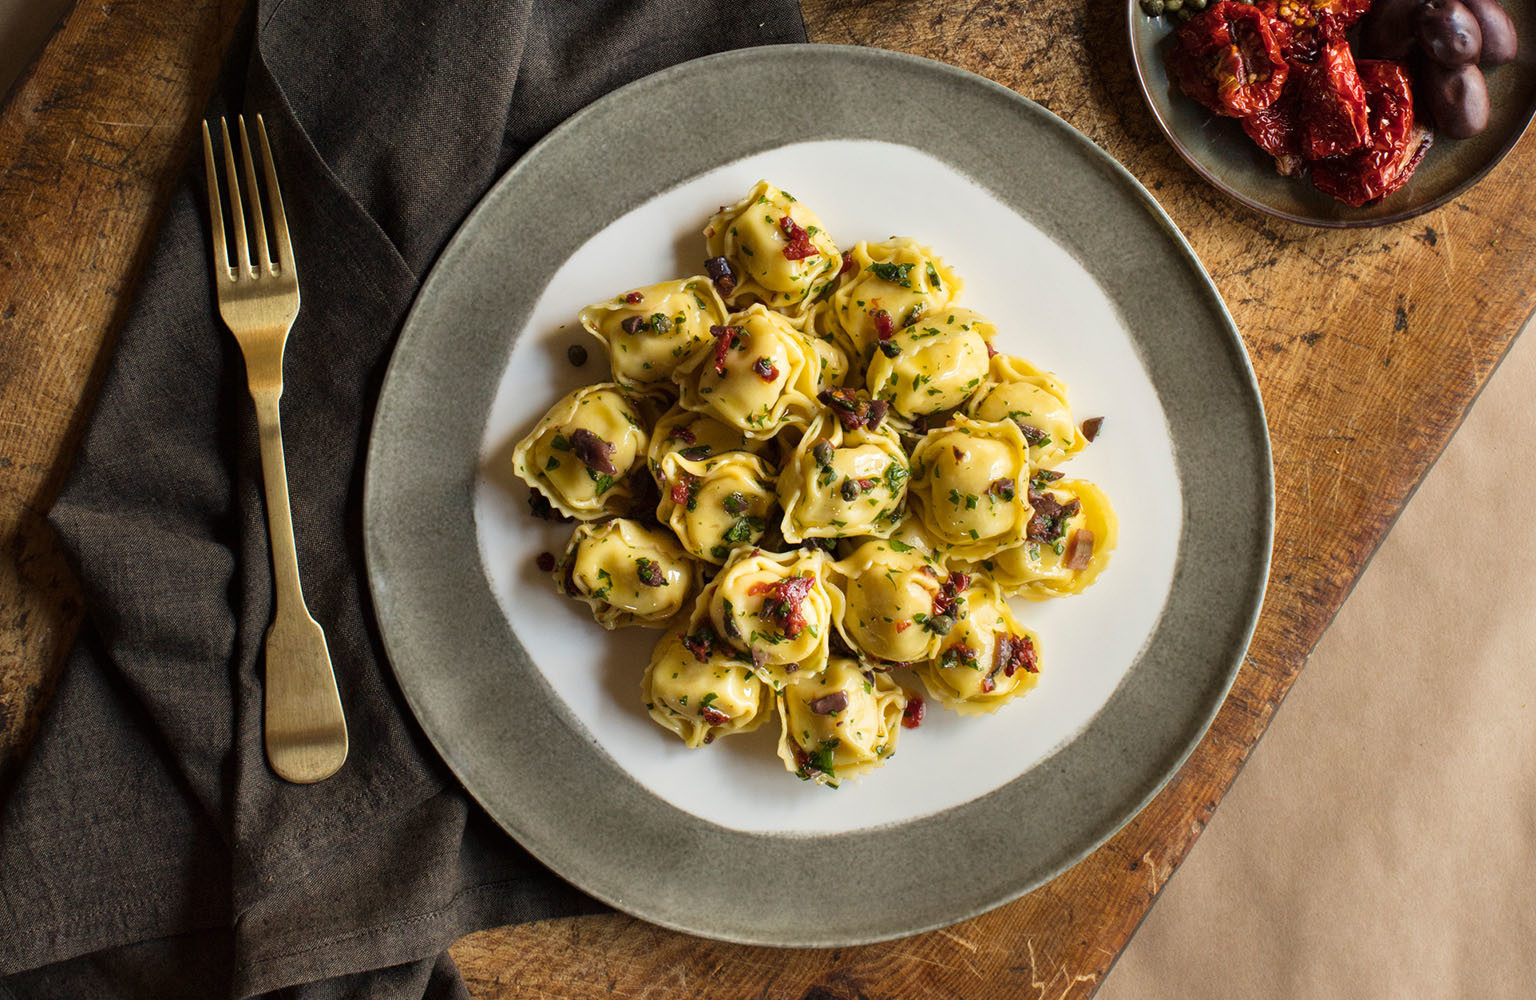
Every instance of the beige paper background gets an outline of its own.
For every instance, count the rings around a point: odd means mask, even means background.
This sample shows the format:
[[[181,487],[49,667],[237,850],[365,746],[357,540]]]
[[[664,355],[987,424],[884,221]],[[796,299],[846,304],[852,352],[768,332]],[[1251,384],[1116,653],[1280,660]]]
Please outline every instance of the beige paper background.
[[[1522,998],[1536,997],[1536,524],[1530,513],[1536,492],[1536,338],[1521,338],[1376,556],[1211,823],[1098,993],[1098,1000],[1157,1000]],[[46,38],[70,0],[0,0],[0,94]]]
[[[1097,1000],[1299,998],[1330,999],[1536,998],[1536,515],[1536,337],[1529,329],[1516,343],[1370,564],[1190,856],[1173,878],[1097,994]]]

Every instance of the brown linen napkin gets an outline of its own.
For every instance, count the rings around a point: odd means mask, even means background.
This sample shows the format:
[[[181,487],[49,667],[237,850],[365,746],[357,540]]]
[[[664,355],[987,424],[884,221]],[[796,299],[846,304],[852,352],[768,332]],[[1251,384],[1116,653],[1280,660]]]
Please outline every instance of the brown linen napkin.
[[[237,346],[216,318],[200,157],[173,198],[54,521],[84,585],[90,613],[32,750],[0,806],[0,976],[0,996],[242,997],[281,989],[294,998],[463,996],[463,985],[442,949],[469,929],[601,908],[536,863],[469,801],[414,725],[385,663],[365,586],[359,488],[371,412],[397,331],[421,279],[466,212],[519,154],[568,115],[612,88],[670,64],[736,46],[805,40],[794,0],[662,0],[432,4],[400,0],[261,0],[248,15],[209,113],[263,112],[276,151],[305,297],[287,352],[284,430],[297,545],[311,611],[326,629],[352,737],[351,758],[338,776],[312,787],[283,784],[267,767],[262,750],[260,656],[273,601],[256,432]],[[644,148],[612,151],[642,163]]]

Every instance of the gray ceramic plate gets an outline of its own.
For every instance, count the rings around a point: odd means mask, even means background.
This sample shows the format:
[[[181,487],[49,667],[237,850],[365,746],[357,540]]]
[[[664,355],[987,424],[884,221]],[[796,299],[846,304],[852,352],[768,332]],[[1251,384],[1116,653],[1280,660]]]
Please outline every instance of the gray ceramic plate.
[[[1488,128],[1478,136],[1460,141],[1438,136],[1408,184],[1377,204],[1353,209],[1318,190],[1307,180],[1279,176],[1271,159],[1243,133],[1235,120],[1219,117],[1183,95],[1167,76],[1164,57],[1176,22],[1145,16],[1136,0],[1126,0],[1130,43],[1137,78],[1152,114],[1175,149],[1207,181],[1244,204],[1265,213],[1304,224],[1338,228],[1383,225],[1425,213],[1462,194],[1494,168],[1525,132],[1536,112],[1536,7],[1531,0],[1502,0],[1521,38],[1515,62],[1485,69],[1493,113]]]
[[[1007,901],[1053,878],[1111,836],[1171,777],[1210,724],[1238,669],[1263,596],[1272,535],[1272,477],[1264,416],[1245,350],[1215,290],[1176,228],[1129,173],[1059,119],[1010,91],[953,67],[883,51],[826,46],[742,50],[675,67],[613,93],[571,119],[517,163],[468,218],[426,281],[398,342],[376,416],[365,485],[365,543],[378,620],[397,679],[425,731],[464,785],[502,826],[555,871],[594,896],[655,923],[721,939],[778,945],[833,946],[893,938],[957,921]],[[1176,514],[1166,535],[1167,579],[1139,581],[1131,541],[1095,588],[1105,632],[1114,632],[1113,586],[1154,588],[1153,613],[1082,725],[982,793],[854,830],[750,829],[678,803],[613,752],[609,721],[634,715],[640,663],[620,663],[622,699],[563,688],[562,672],[589,669],[583,648],[557,642],[563,605],[529,619],[520,603],[546,600],[547,582],[486,564],[485,461],[495,462],[497,413],[523,368],[562,354],[570,337],[532,323],[600,232],[722,170],[785,154],[807,174],[887,149],[891,185],[921,159],[950,178],[940,183],[914,173],[912,191],[944,215],[983,197],[1093,286],[1125,347],[1098,360],[1103,368],[1136,373],[1148,387],[1145,405],[1110,416],[1129,435],[1140,423],[1164,436]],[[896,780],[912,753],[943,755],[950,730],[925,724],[888,767],[834,793],[796,782],[780,769],[771,788],[788,810],[808,802],[849,801]],[[976,296],[1003,294],[988,269],[1012,267],[1021,290],[1052,269],[1036,259],[977,260]],[[673,232],[622,247],[618,260],[672,255]],[[654,743],[690,762],[728,756],[737,737],[688,757],[658,735]],[[1050,317],[1050,289],[1020,307],[1035,324]],[[1012,706],[964,731],[1007,733]],[[563,387],[543,384],[531,411],[552,403]],[[1059,691],[1071,694],[1072,674],[1061,668]],[[1016,707],[1048,704],[1040,691]]]

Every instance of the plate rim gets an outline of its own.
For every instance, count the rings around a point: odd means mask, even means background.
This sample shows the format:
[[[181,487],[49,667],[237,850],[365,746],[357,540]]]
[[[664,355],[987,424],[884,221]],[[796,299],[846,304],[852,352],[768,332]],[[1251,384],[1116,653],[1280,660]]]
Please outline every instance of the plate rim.
[[[1212,172],[1188,147],[1165,118],[1152,97],[1144,63],[1137,41],[1139,19],[1151,19],[1140,12],[1139,0],[1127,0],[1127,44],[1131,55],[1133,74],[1144,104],[1168,143],[1199,176],[1224,195],[1261,214],[1297,224],[1326,229],[1365,229],[1400,223],[1440,208],[1468,192],[1499,166],[1530,129],[1536,118],[1536,99],[1530,103],[1508,139],[1484,164],[1453,187],[1428,202],[1380,217],[1326,218],[1298,214],[1274,207],[1238,192]]]
[[[383,382],[370,431],[362,502],[365,561],[381,641],[402,693],[424,733],[460,783],[515,840],[559,876],[624,913],[682,932],[736,943],[797,947],[845,946],[889,940],[949,925],[1004,904],[1055,878],[1101,846],[1141,812],[1177,774],[1209,730],[1241,668],[1266,595],[1274,532],[1274,489],[1273,462],[1261,394],[1247,350],[1216,287],[1187,240],[1156,200],[1124,166],[1055,114],[1010,89],[964,69],[919,56],[860,46],[803,44],[754,47],[723,52],[671,66],[615,90],[567,119],[515,161],[469,212],[430,269],[405,318]],[[641,88],[664,85],[670,78],[761,58],[766,49],[778,57],[871,60],[980,86],[1014,103],[1081,150],[1139,205],[1176,248],[1207,309],[1220,321],[1242,390],[1247,393],[1259,431],[1252,441],[1260,459],[1256,484],[1262,488],[1254,527],[1263,542],[1248,578],[1251,587],[1242,617],[1229,623],[1238,637],[1216,690],[1159,777],[1134,801],[1126,801],[1080,849],[1066,853],[1049,874],[1022,885],[1005,884],[995,892],[979,895],[969,905],[930,918],[867,933],[828,933],[793,936],[717,930],[673,919],[642,902],[575,879],[554,862],[525,826],[506,818],[477,792],[453,754],[429,725],[418,690],[404,674],[384,616],[391,583],[377,530],[383,429],[391,414],[387,405],[393,385],[403,380],[400,345],[419,319],[433,290],[453,263],[480,216],[543,150],[576,132],[600,108]],[[895,825],[898,830],[993,797],[995,792],[928,817]],[[742,833],[744,837],[794,839],[794,834]],[[694,177],[733,158],[694,171]],[[813,841],[846,835],[808,835]]]

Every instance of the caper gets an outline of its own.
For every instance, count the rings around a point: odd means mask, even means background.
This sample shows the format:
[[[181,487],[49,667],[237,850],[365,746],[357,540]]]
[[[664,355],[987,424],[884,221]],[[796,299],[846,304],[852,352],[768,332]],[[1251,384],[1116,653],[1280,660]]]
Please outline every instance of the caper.
[[[1196,11],[1202,11],[1206,9],[1208,0],[1187,0],[1188,5]]]
[[[1164,0],[1140,0],[1140,4],[1141,8],[1146,15],[1150,17],[1160,17],[1164,10]]]
[[[1165,0],[1164,5],[1165,13],[1175,14],[1181,10],[1183,6],[1183,0]]]
[[[833,454],[833,448],[828,440],[820,440],[812,447],[812,455],[818,467],[825,468],[830,466]]]
[[[847,502],[852,502],[856,500],[860,494],[860,490],[858,484],[850,478],[845,478],[842,483],[840,492],[843,500]]]
[[[588,352],[584,346],[577,344],[573,344],[568,349],[567,354],[569,362],[574,366],[579,367],[585,364],[588,359]]]
[[[1187,22],[1196,16],[1196,11],[1186,7],[1175,14],[1175,17],[1181,24]]]
[[[943,636],[948,634],[954,626],[954,619],[949,615],[938,615],[929,618],[926,624],[927,629],[937,635]]]

